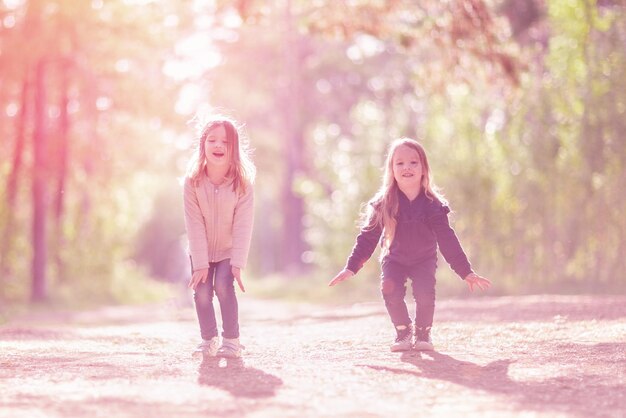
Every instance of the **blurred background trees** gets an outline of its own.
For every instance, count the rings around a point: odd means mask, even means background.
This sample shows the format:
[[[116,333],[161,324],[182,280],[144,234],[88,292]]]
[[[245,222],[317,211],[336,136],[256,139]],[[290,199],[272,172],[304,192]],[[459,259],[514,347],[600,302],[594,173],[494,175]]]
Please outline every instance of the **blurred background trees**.
[[[3,303],[56,298],[112,301],[130,293],[149,292],[153,278],[171,282],[185,281],[188,270],[183,237],[180,179],[193,144],[195,112],[226,112],[245,124],[259,170],[257,182],[257,218],[249,277],[285,276],[285,286],[306,280],[309,287],[321,286],[343,265],[354,240],[360,207],[378,188],[387,142],[400,135],[419,138],[427,149],[436,180],[454,209],[453,223],[478,272],[495,280],[498,293],[620,291],[625,289],[626,218],[620,214],[624,208],[626,96],[626,11],[622,2],[611,0],[540,0],[366,1],[179,1],[120,0],[77,2],[66,0],[4,0],[0,2],[0,279],[0,299]],[[443,293],[455,294],[463,290],[446,267],[439,270]],[[376,287],[378,265],[372,260],[354,286]]]

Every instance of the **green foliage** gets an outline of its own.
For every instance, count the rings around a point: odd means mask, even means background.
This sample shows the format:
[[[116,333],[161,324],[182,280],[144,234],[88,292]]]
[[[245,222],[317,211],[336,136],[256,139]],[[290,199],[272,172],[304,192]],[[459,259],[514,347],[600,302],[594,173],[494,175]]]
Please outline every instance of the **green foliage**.
[[[33,252],[31,230],[31,173],[35,170],[44,171],[47,179],[44,199],[49,206],[47,221],[46,278],[51,300],[77,298],[83,301],[113,301],[125,293],[119,284],[136,282],[147,276],[130,261],[136,236],[152,205],[153,198],[164,178],[172,179],[172,162],[177,153],[172,143],[186,120],[173,110],[180,85],[164,74],[163,67],[192,12],[177,2],[161,2],[144,5],[123,1],[97,2],[45,1],[14,2],[3,10],[3,25],[0,31],[0,45],[12,44],[11,48],[0,48],[2,83],[0,101],[11,110],[0,114],[0,132],[7,141],[2,140],[0,224],[4,233],[9,222],[13,225],[13,235],[3,238],[0,286],[0,300],[4,303],[28,301]],[[20,96],[21,84],[29,81],[36,62],[46,62],[44,107],[46,115],[47,166],[32,168],[33,92],[24,98]],[[25,139],[14,208],[7,203],[8,190],[4,180],[13,169],[14,144],[20,136],[19,122],[22,98],[27,105],[24,129],[21,133]],[[60,142],[60,97],[67,96],[68,123],[67,144]],[[68,155],[67,172],[63,175],[58,162],[63,150]],[[58,197],[62,197],[63,210],[59,215],[55,210]],[[55,185],[62,178],[65,186],[60,195]],[[147,284],[146,291],[133,292],[140,296],[154,293]]]
[[[186,278],[189,272],[189,260],[185,250],[187,246],[184,227],[182,195],[182,186],[171,178],[162,188],[152,203],[151,213],[136,235],[135,253],[133,259],[146,267],[151,276],[159,279],[176,282]]]
[[[0,175],[4,180],[12,171],[13,138],[17,136],[21,86],[40,59],[48,59],[47,104],[50,142],[49,193],[51,213],[58,146],[59,100],[63,92],[61,75],[68,70],[70,105],[69,160],[62,222],[48,225],[50,289],[54,300],[108,301],[151,298],[163,293],[148,283],[146,276],[160,276],[175,281],[186,275],[186,260],[172,254],[180,249],[182,226],[182,197],[174,178],[182,175],[191,128],[186,123],[196,109],[217,108],[246,123],[259,172],[255,188],[257,213],[248,278],[270,275],[281,269],[285,189],[304,198],[304,236],[309,249],[301,256],[310,268],[304,277],[272,278],[251,283],[256,293],[335,301],[378,297],[378,267],[375,255],[355,280],[338,290],[324,286],[344,264],[358,231],[357,224],[362,206],[379,188],[386,145],[397,136],[417,137],[425,144],[435,178],[453,208],[452,222],[476,270],[495,281],[494,293],[625,290],[626,219],[620,212],[626,205],[626,139],[626,15],[619,3],[588,0],[554,0],[525,27],[519,25],[514,39],[507,33],[504,18],[486,9],[486,3],[461,0],[442,2],[354,2],[352,9],[341,2],[292,2],[291,23],[282,3],[220,1],[191,10],[188,2],[78,2],[53,0],[5,4],[0,36],[0,134],[9,140],[0,141]],[[9,249],[2,255],[1,302],[28,300],[31,271],[31,145],[26,148],[16,198],[18,203],[10,221],[5,181],[0,184],[0,229],[14,223]],[[303,162],[291,184],[285,184],[288,122],[302,144]],[[439,294],[465,295],[465,287],[440,260]],[[31,103],[24,134],[29,143],[33,131]],[[285,70],[292,59],[297,61],[298,75]],[[298,87],[296,104],[288,100],[294,85]]]
[[[452,222],[476,269],[494,280],[497,292],[577,292],[623,290],[626,281],[623,276],[626,230],[621,210],[625,205],[619,182],[624,180],[626,162],[622,137],[626,97],[624,69],[624,13],[619,7],[602,11],[592,2],[550,2],[547,25],[552,29],[548,52],[530,49],[521,52],[534,61],[524,76],[521,88],[513,95],[502,95],[479,79],[472,84],[449,82],[444,93],[414,98],[419,114],[402,118],[412,108],[400,92],[389,89],[392,100],[371,102],[365,97],[357,100],[352,109],[368,116],[351,119],[351,132],[328,134],[327,123],[317,124],[311,138],[324,149],[334,144],[331,158],[322,151],[317,154],[315,177],[335,187],[306,187],[312,222],[308,236],[322,267],[340,269],[356,234],[352,227],[360,203],[366,201],[380,184],[380,171],[363,167],[382,167],[381,145],[402,132],[402,123],[419,123],[409,127],[409,135],[421,138],[428,152],[437,184],[442,188],[454,211]],[[446,286],[445,293],[454,293],[450,271],[440,268],[440,288]]]

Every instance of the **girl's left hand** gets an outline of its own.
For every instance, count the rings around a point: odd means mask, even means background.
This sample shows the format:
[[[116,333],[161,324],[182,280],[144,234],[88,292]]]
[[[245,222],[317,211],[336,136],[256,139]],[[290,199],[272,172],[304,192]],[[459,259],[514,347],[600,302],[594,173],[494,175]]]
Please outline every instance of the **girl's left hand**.
[[[242,292],[246,292],[242,281],[241,274],[241,270],[239,267],[231,266],[231,270],[234,277],[238,285]]]
[[[489,280],[475,273],[469,273],[465,278],[471,292],[473,292],[475,285],[482,290],[485,290],[490,287],[491,283]]]

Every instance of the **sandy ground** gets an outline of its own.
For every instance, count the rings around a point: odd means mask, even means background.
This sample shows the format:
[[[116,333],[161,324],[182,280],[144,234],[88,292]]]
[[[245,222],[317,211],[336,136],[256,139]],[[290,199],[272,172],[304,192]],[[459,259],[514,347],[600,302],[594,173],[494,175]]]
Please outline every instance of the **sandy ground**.
[[[626,296],[531,296],[438,301],[433,334],[436,352],[389,353],[388,345],[395,336],[381,301],[337,308],[256,300],[246,295],[240,297],[242,341],[247,347],[243,360],[207,359],[198,362],[189,355],[198,341],[195,314],[191,307],[173,302],[158,306],[106,308],[88,312],[31,316],[0,326],[0,417],[21,418],[54,417],[309,417],[594,417],[626,417]]]

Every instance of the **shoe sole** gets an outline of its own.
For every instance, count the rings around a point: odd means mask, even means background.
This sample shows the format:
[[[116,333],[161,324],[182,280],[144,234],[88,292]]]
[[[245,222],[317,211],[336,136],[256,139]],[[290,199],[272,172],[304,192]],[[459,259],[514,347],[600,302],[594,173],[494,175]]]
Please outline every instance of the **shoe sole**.
[[[404,346],[390,347],[391,352],[398,352],[409,351],[411,350],[411,346],[409,344],[408,346]]]
[[[209,351],[194,351],[192,354],[192,358],[199,359],[206,357],[216,357],[217,355],[217,353],[212,353]]]
[[[416,343],[413,347],[414,350],[419,351],[434,351],[434,346],[431,344],[424,342],[419,342],[421,343]]]

